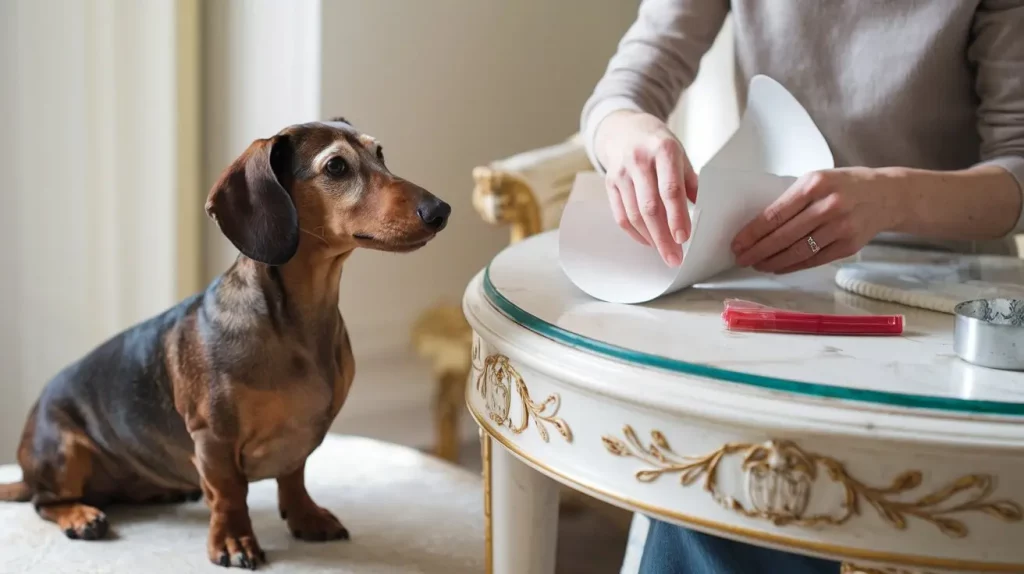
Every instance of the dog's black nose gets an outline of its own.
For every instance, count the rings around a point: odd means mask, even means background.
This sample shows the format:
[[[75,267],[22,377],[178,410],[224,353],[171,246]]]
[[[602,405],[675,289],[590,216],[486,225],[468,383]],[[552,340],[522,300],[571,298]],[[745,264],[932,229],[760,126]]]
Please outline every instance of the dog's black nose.
[[[421,220],[431,229],[436,232],[440,231],[445,227],[451,211],[450,205],[435,197],[433,197],[422,202],[417,209],[417,213]]]

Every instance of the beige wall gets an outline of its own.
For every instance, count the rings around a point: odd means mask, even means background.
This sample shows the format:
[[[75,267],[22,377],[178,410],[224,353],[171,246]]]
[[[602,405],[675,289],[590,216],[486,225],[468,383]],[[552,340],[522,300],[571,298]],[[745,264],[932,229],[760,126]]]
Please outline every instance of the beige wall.
[[[467,281],[506,241],[506,232],[481,224],[470,207],[471,167],[498,157],[561,140],[575,131],[579,109],[635,12],[635,3],[618,0],[231,0],[201,3],[202,34],[189,33],[189,57],[203,60],[202,94],[194,81],[181,82],[175,4],[164,2],[126,7],[115,0],[95,0],[70,11],[60,0],[0,2],[0,74],[12,81],[0,83],[0,129],[13,135],[0,144],[0,170],[7,174],[9,186],[0,192],[0,242],[15,249],[0,249],[0,254],[0,377],[0,462],[10,461],[27,410],[48,378],[114,332],[170,306],[196,274],[181,252],[178,219],[186,210],[192,230],[202,216],[202,198],[216,174],[250,142],[292,122],[341,113],[382,139],[394,169],[451,202],[456,210],[450,228],[426,250],[405,257],[362,252],[354,258],[343,277],[343,309],[352,329],[359,363],[356,394],[343,413],[345,430],[415,443],[428,435],[430,375],[407,351],[408,327],[419,311],[440,300],[457,302]],[[204,224],[205,277],[224,271],[236,253],[211,225]],[[203,183],[193,191],[194,164],[180,157],[198,149],[203,149]],[[184,100],[202,110],[203,130],[181,123]],[[59,132],[71,154],[34,154],[52,147],[47,135]],[[388,423],[396,412],[412,412],[416,422],[399,429]]]
[[[323,0],[322,107],[324,115],[342,115],[383,142],[392,170],[417,182],[452,204],[454,212],[449,228],[433,243],[414,255],[398,256],[367,252],[355,255],[344,274],[342,307],[359,349],[365,354],[404,352],[409,324],[419,311],[441,300],[457,303],[468,280],[507,242],[507,230],[485,226],[474,213],[470,204],[471,168],[497,158],[564,139],[577,129],[580,108],[603,70],[620,36],[635,16],[635,3],[618,0],[523,0],[489,1],[435,0],[420,2],[396,0]]]
[[[481,223],[471,206],[471,168],[498,158],[563,140],[577,130],[580,109],[636,12],[636,2],[617,0],[374,0],[323,0],[322,115],[341,115],[382,140],[392,170],[420,184],[452,204],[454,212],[449,228],[436,240],[418,253],[401,256],[369,252],[357,253],[347,265],[342,278],[342,310],[352,333],[357,361],[356,385],[334,430],[425,446],[432,438],[430,403],[433,391],[428,365],[416,360],[409,349],[409,326],[419,312],[438,302],[459,303],[465,284],[507,241],[507,231]],[[462,426],[466,437],[474,436],[472,423]]]

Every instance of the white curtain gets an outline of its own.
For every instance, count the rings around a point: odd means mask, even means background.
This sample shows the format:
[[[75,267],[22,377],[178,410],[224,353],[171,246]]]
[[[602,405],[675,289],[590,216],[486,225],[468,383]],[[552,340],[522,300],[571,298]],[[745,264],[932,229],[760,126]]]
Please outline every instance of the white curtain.
[[[196,251],[201,202],[197,203],[198,163],[198,68],[197,64],[198,8],[197,0],[132,2],[117,0],[4,0],[0,5],[0,169],[4,179],[0,194],[0,463],[12,461],[25,417],[43,385],[63,367],[121,329],[162,310],[195,287],[200,268]]]
[[[25,417],[44,384],[64,367],[122,329],[158,313],[201,288],[209,278],[225,270],[237,253],[202,213],[207,190],[222,169],[254,139],[276,132],[281,126],[319,117],[320,0],[145,0],[0,0],[0,172],[4,177],[0,193],[0,463],[12,462]]]
[[[220,173],[255,139],[268,137],[287,125],[320,119],[321,31],[321,0],[206,0],[202,4],[204,143],[203,188],[208,189]],[[237,256],[237,251],[221,234],[212,221],[205,224],[204,257],[204,279],[210,279],[226,270]],[[342,24],[333,28],[338,33],[346,33]],[[333,56],[355,58],[354,54]]]

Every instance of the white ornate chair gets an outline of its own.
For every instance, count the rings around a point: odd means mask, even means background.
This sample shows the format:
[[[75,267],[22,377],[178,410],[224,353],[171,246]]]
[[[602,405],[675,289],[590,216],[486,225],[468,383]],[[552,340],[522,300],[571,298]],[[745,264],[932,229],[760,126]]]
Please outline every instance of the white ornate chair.
[[[541,231],[557,227],[562,209],[577,172],[592,169],[579,137],[575,136],[565,142],[515,155],[474,169],[473,205],[480,216],[489,223],[510,226],[510,242],[515,242]],[[431,362],[437,382],[435,409],[436,417],[435,455],[454,461],[458,452],[458,423],[463,407],[464,385],[470,369],[471,331],[458,307],[441,306],[430,309],[419,318],[412,329],[412,339],[417,352]]]
[[[577,173],[593,170],[578,134],[562,142],[497,160],[473,170],[473,206],[484,220],[495,225],[508,225],[510,229],[510,242],[514,243],[539,232],[557,228],[563,208]],[[463,409],[465,384],[470,371],[471,331],[458,307],[437,307],[426,312],[414,326],[413,341],[418,351],[432,362],[438,384],[436,408],[437,417],[436,454],[452,460],[458,451],[458,420]],[[631,574],[637,571],[647,529],[647,519],[638,515],[633,518],[622,574]],[[563,503],[570,505],[590,505],[591,501],[577,492],[567,489],[563,491]]]
[[[473,205],[480,216],[489,223],[509,226],[512,244],[534,234],[556,227],[576,174],[581,171],[592,169],[579,137],[575,136],[566,141],[546,147],[522,153],[473,169]],[[435,454],[448,460],[455,460],[458,450],[458,423],[463,407],[464,388],[470,369],[471,331],[458,307],[441,306],[430,309],[413,326],[412,339],[417,352],[431,362],[437,382]]]

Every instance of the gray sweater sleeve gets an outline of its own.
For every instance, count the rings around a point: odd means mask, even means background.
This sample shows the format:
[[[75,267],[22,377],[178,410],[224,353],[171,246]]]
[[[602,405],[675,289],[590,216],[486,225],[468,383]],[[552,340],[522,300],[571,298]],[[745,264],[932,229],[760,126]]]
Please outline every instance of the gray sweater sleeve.
[[[623,37],[603,76],[583,108],[581,119],[581,132],[592,163],[599,170],[603,170],[594,154],[593,141],[598,125],[609,114],[618,110],[628,109],[646,112],[665,120],[675,108],[682,91],[692,83],[697,74],[700,61],[715,40],[729,11],[729,0],[642,0],[636,20]]]
[[[1020,35],[1024,27],[1024,8],[1018,0],[982,0],[976,12],[972,28],[972,40],[967,57],[976,69],[976,91],[979,98],[977,122],[981,143],[981,163],[1000,166],[1012,174],[1024,195],[1024,43]],[[1024,232],[1024,209],[1022,209],[1013,233]]]

